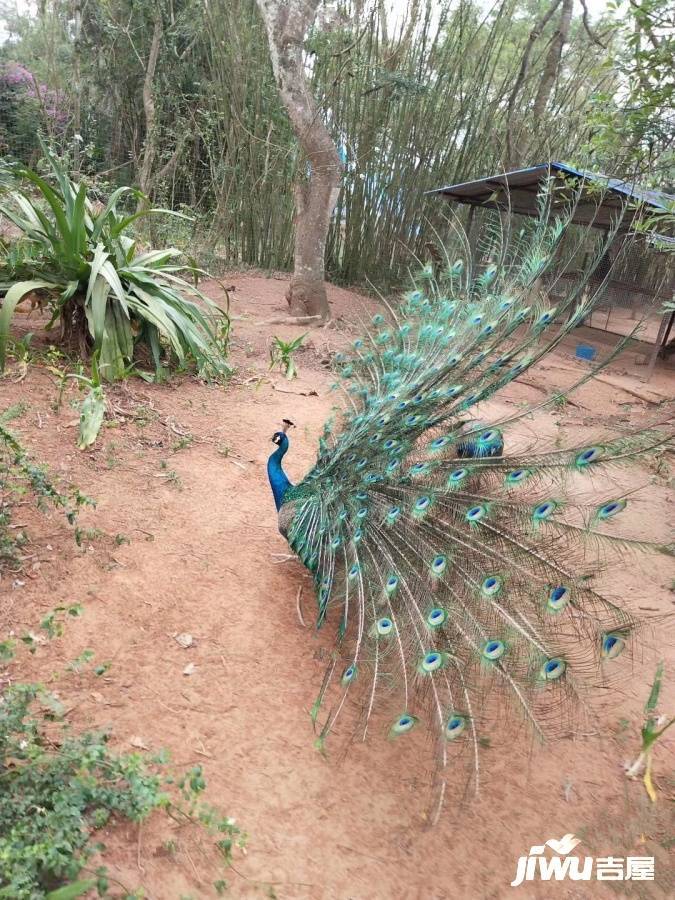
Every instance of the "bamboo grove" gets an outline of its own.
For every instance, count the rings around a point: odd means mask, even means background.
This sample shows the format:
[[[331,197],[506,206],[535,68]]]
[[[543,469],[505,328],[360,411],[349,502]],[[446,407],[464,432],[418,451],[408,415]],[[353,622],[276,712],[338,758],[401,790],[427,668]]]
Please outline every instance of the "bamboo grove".
[[[663,35],[659,20],[668,3],[652,0],[645,21],[623,20],[611,8],[591,21],[581,0],[498,0],[493,4],[464,0],[410,0],[405,16],[382,1],[342,0],[325,4],[305,46],[312,85],[343,162],[342,184],[328,244],[327,271],[332,280],[353,283],[402,275],[415,253],[420,256],[445,210],[424,191],[503,169],[556,158],[627,176],[636,171],[665,188],[672,179],[672,130],[662,124],[672,91],[664,36],[650,50],[649,33]],[[293,253],[293,183],[303,172],[303,162],[274,85],[265,32],[252,0],[45,0],[35,15],[7,19],[0,90],[0,152],[34,166],[39,157],[38,132],[44,132],[74,171],[89,177],[103,197],[118,184],[135,184],[157,204],[191,214],[192,224],[169,222],[171,233],[152,236],[197,249],[201,263],[288,269]]]

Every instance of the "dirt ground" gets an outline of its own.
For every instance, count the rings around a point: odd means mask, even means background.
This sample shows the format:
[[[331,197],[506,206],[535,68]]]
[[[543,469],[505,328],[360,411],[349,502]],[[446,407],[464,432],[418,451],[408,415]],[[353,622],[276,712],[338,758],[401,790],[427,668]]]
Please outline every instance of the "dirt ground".
[[[0,384],[0,408],[22,399],[27,411],[10,426],[39,461],[98,501],[79,523],[88,531],[80,549],[58,513],[33,526],[27,572],[17,583],[1,582],[0,633],[34,628],[44,614],[61,603],[83,603],[85,615],[69,623],[64,637],[39,648],[28,670],[13,675],[46,680],[87,648],[112,665],[102,678],[86,671],[54,680],[74,728],[109,728],[118,747],[168,748],[177,768],[203,764],[209,796],[250,835],[227,875],[230,896],[359,900],[447,900],[451,898],[675,896],[672,861],[675,729],[656,748],[655,766],[659,803],[651,805],[640,781],[627,781],[623,765],[638,754],[642,711],[659,657],[668,661],[662,712],[675,714],[674,567],[666,556],[637,556],[609,573],[605,582],[645,621],[642,650],[630,661],[616,661],[625,677],[618,691],[598,697],[593,725],[582,735],[540,747],[506,729],[485,753],[481,796],[470,803],[452,791],[438,827],[424,829],[430,762],[422,736],[391,744],[376,730],[348,753],[318,754],[308,713],[322,677],[327,637],[313,631],[311,586],[279,534],[265,471],[271,436],[284,416],[297,423],[286,464],[291,480],[299,480],[313,461],[319,430],[332,405],[326,352],[343,344],[356,297],[343,289],[329,290],[338,328],[311,331],[298,358],[300,378],[290,383],[268,369],[269,338],[296,336],[305,329],[267,322],[284,314],[284,279],[232,272],[224,282],[234,284],[232,358],[237,373],[226,388],[183,378],[162,386],[132,380],[110,389],[111,418],[91,453],[75,450],[74,386],[58,413],[51,408],[58,389],[43,365],[32,365],[18,384],[15,366]],[[106,863],[119,881],[155,900],[214,897],[213,881],[223,875],[211,839],[159,816],[142,825],[109,828]],[[604,422],[621,429],[666,418],[674,381],[672,370],[660,366],[648,386],[640,382],[639,353],[626,351],[600,380],[583,387],[564,408],[537,413],[521,427],[553,437],[562,428],[566,441]],[[517,859],[535,845],[571,832],[581,838],[580,856],[656,856],[656,882],[535,882],[513,889]],[[672,454],[658,470],[646,463],[624,483],[646,486],[631,508],[630,535],[663,539],[672,525]],[[480,413],[485,418],[543,398],[542,389],[570,383],[583,368],[570,343]],[[173,636],[191,633],[194,645],[184,650]],[[20,327],[36,332],[36,347],[43,340],[33,318]],[[300,604],[307,627],[301,625],[295,601],[302,587]]]

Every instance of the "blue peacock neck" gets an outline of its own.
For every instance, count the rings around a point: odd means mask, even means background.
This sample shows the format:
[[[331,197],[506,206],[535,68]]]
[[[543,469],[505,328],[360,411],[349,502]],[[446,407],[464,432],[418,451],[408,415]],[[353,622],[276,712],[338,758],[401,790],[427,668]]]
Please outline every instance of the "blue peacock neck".
[[[291,484],[282,467],[282,460],[289,447],[289,440],[287,435],[283,432],[276,432],[272,439],[278,446],[277,450],[269,456],[267,466],[267,472],[277,511],[279,511],[284,501],[284,498]]]

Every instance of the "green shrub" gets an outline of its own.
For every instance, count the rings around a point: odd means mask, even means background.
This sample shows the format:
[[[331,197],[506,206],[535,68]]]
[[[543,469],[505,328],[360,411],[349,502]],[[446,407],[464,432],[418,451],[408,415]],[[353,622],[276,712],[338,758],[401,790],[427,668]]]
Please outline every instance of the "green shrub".
[[[230,864],[233,848],[244,844],[245,838],[233,821],[199,799],[206,785],[199,765],[177,779],[165,771],[165,753],[149,759],[139,752],[119,754],[110,749],[105,733],[74,734],[61,724],[56,730],[51,720],[58,720],[63,711],[58,701],[37,684],[16,684],[4,690],[0,712],[0,897],[9,900],[35,900],[39,898],[78,897],[95,886],[100,896],[109,896],[106,869],[99,865],[95,870],[88,866],[93,857],[105,853],[105,846],[97,840],[97,832],[113,820],[144,821],[154,810],[165,809],[176,820],[192,821],[212,834],[224,864]],[[78,882],[83,874],[96,876]]]
[[[201,799],[206,786],[200,765],[178,775],[167,769],[164,752],[152,757],[137,753],[120,753],[110,749],[108,734],[92,732],[78,733],[66,724],[64,703],[40,684],[21,683],[12,670],[9,678],[0,679],[0,900],[72,900],[94,889],[103,897],[109,896],[107,870],[101,865],[91,868],[92,859],[106,853],[96,834],[112,820],[144,821],[154,810],[164,809],[175,821],[194,823],[213,836],[213,842],[225,866],[230,863],[233,849],[246,841],[234,821]],[[35,495],[39,508],[46,504],[63,510],[70,523],[74,524],[79,507],[89,500],[75,489],[69,497],[59,492],[44,469],[36,465],[2,423],[20,414],[18,403],[0,415],[0,487],[4,502],[0,509],[0,570],[7,565],[18,568],[17,543],[8,530],[13,499],[17,495]],[[17,653],[35,654],[46,640],[57,639],[63,634],[66,622],[81,615],[84,608],[76,604],[56,607],[41,620],[36,634],[31,631],[0,641],[0,661],[4,675],[7,667],[17,668]],[[88,664],[95,662],[93,651],[87,649],[66,666],[66,673],[79,675]],[[93,675],[102,676],[111,665],[102,661],[93,668]],[[124,896],[133,896],[124,887]],[[213,887],[224,884],[220,878]]]
[[[30,494],[35,498],[38,508],[43,510],[48,504],[63,511],[69,523],[74,524],[80,507],[93,502],[76,489],[67,495],[59,491],[52,482],[45,468],[34,462],[4,424],[11,419],[19,405],[15,405],[0,413],[0,508],[0,575],[5,568],[16,570],[20,569],[20,560],[18,552],[27,539],[23,531],[10,528],[12,508],[15,499]]]
[[[179,274],[189,268],[178,263],[179,251],[173,248],[140,252],[129,229],[140,217],[159,213],[177,215],[164,210],[142,208],[128,215],[117,210],[123,198],[145,201],[138,191],[124,187],[115,190],[104,207],[88,198],[86,184],[71,181],[56,157],[42,145],[52,175],[49,180],[23,165],[6,166],[0,175],[4,197],[0,210],[22,233],[13,246],[0,246],[0,292],[5,293],[0,316],[0,370],[4,365],[11,318],[18,303],[37,295],[45,299],[51,314],[50,327],[59,322],[63,340],[75,345],[84,358],[97,351],[101,376],[108,380],[124,377],[139,359],[139,352],[144,346],[159,375],[166,354],[170,365],[195,365],[202,376],[227,375],[226,351],[229,322],[228,314]]]

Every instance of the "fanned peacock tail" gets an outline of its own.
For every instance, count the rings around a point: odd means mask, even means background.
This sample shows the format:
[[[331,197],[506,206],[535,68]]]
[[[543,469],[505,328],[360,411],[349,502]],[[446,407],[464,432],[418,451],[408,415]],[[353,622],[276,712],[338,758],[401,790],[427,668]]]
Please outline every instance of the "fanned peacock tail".
[[[590,579],[625,549],[651,546],[613,536],[611,526],[630,500],[607,492],[607,473],[662,445],[669,436],[659,429],[562,449],[520,439],[511,429],[533,406],[489,424],[471,424],[476,408],[542,359],[581,323],[595,304],[589,278],[611,235],[600,241],[590,265],[553,308],[538,287],[540,277],[550,271],[548,290],[559,289],[567,267],[559,252],[568,221],[549,219],[547,197],[542,198],[540,221],[514,235],[502,226],[489,237],[493,263],[474,273],[467,238],[457,229],[459,252],[447,251],[440,272],[424,266],[400,307],[374,316],[349,353],[337,355],[337,388],[345,391],[347,407],[325,427],[316,466],[284,499],[289,544],[312,574],[316,585],[319,627],[330,621],[336,629],[336,649],[312,712],[322,742],[335,725],[350,694],[362,710],[360,734],[365,738],[374,710],[380,706],[389,712],[391,738],[423,725],[436,737],[439,777],[437,812],[445,792],[445,774],[455,755],[468,760],[478,788],[481,746],[492,732],[492,717],[508,706],[541,737],[569,726],[591,687],[610,678],[612,662],[628,644],[635,623],[616,598],[597,591]],[[593,376],[590,371],[571,390]]]

